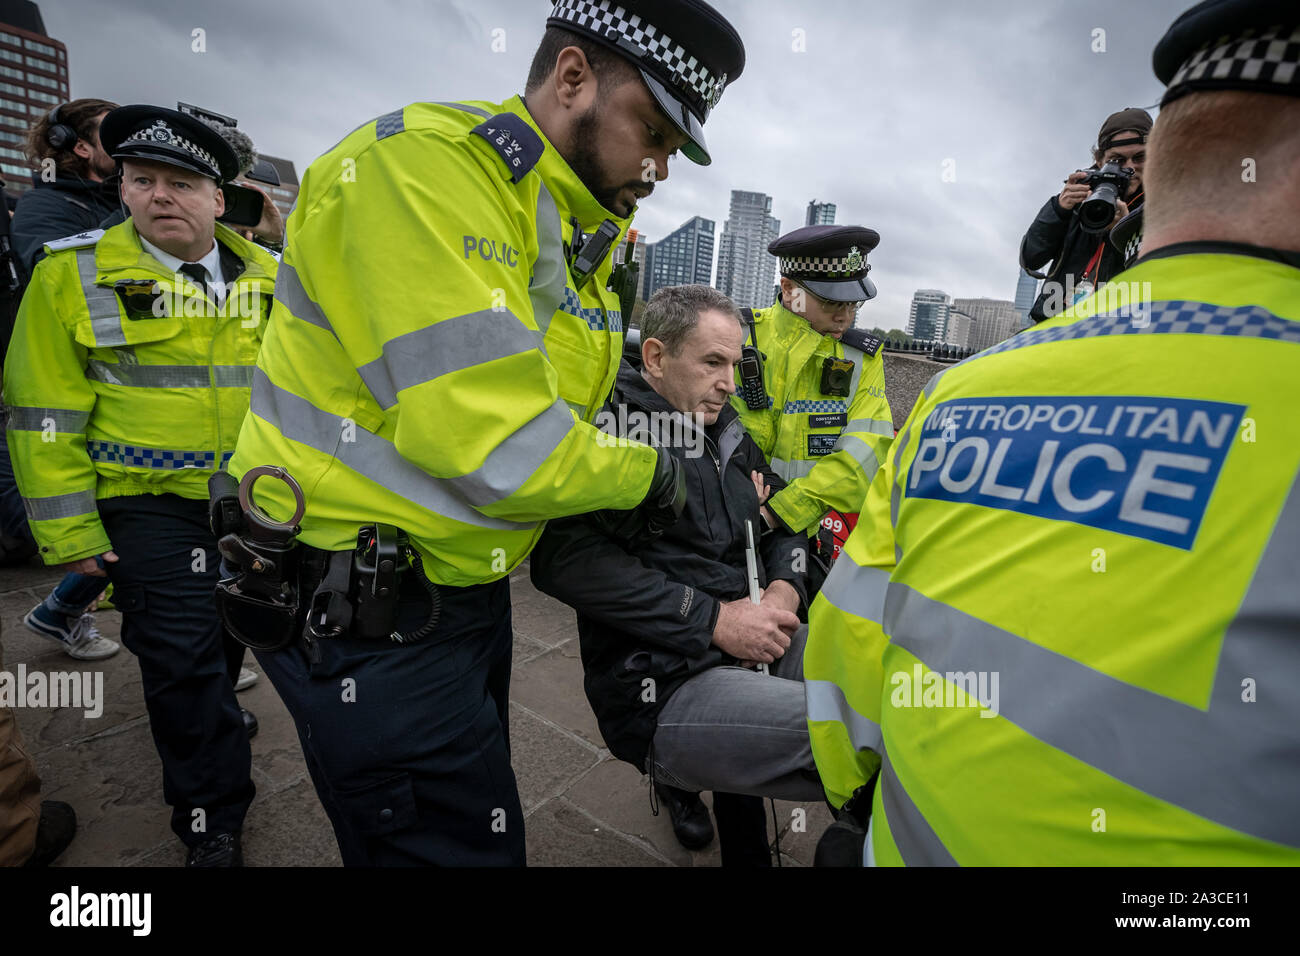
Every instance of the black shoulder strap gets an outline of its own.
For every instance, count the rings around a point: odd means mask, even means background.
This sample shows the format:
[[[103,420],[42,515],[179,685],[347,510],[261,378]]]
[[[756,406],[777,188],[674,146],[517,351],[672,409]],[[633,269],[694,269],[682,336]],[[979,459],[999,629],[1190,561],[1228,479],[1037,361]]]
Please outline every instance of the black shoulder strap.
[[[751,308],[742,308],[740,311],[743,319],[749,328],[750,334],[750,343],[756,348],[758,348],[754,318],[754,310]]]
[[[850,328],[843,332],[840,340],[842,344],[855,348],[863,352],[869,357],[874,357],[883,343],[881,339],[860,329]]]
[[[545,149],[543,141],[524,119],[512,113],[504,113],[490,117],[470,132],[483,138],[499,155],[510,173],[513,182],[518,183],[539,161]]]

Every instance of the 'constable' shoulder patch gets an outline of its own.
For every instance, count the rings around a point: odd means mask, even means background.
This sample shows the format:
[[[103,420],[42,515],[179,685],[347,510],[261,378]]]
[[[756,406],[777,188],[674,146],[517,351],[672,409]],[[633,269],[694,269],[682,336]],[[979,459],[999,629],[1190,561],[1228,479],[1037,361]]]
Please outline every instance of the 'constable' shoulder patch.
[[[104,230],[98,229],[79,233],[75,235],[54,240],[44,245],[48,252],[57,252],[63,250],[94,246],[104,234]]]
[[[542,138],[520,117],[509,112],[491,117],[473,129],[472,133],[480,136],[500,155],[512,177],[513,182],[518,183],[539,161],[545,148]]]
[[[842,344],[858,349],[870,357],[874,357],[883,344],[881,339],[871,334],[858,329],[850,328],[843,332],[840,340]]]

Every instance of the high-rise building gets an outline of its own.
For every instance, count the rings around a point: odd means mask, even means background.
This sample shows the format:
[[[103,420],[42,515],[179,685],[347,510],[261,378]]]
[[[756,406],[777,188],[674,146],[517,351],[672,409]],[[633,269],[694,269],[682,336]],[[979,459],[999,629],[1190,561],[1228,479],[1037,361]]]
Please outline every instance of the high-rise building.
[[[66,46],[48,36],[37,4],[28,0],[0,0],[0,174],[11,194],[31,189],[33,170],[23,150],[23,143],[30,128],[38,119],[56,106],[70,100]]]
[[[695,216],[658,242],[651,244],[647,250],[647,260],[644,270],[644,298],[648,299],[657,290],[667,286],[687,284],[710,285],[712,280],[715,221]]]
[[[1026,328],[1033,324],[1029,317],[1029,313],[1036,298],[1038,281],[1026,271],[1022,267],[1018,279],[1014,301],[1019,317],[1019,328]]]
[[[994,345],[1015,334],[1019,326],[1019,310],[1013,301],[982,298],[954,299],[951,305],[952,310],[967,313],[972,319],[968,339],[964,344],[975,351],[981,351]]]
[[[922,341],[943,341],[947,335],[951,302],[947,293],[940,290],[917,290],[914,294],[910,307],[906,331],[913,338]]]
[[[764,193],[732,190],[729,215],[723,229],[719,245],[717,288],[732,298],[739,307],[759,308],[770,305],[775,278],[776,258],[767,252],[767,246],[780,235],[780,221],[771,216],[772,198]]]
[[[968,315],[958,311],[954,306],[950,306],[948,310],[947,328],[943,340],[946,344],[965,349],[969,344],[972,318]]]
[[[814,199],[807,206],[805,226],[818,225],[834,225],[837,207],[832,203],[821,203]]]

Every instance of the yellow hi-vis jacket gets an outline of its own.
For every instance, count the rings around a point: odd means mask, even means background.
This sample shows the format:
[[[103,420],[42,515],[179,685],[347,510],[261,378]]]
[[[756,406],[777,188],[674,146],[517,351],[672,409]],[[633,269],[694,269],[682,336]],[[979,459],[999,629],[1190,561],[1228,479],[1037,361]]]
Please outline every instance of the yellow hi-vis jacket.
[[[37,265],[22,302],[4,369],[4,399],[8,408],[7,441],[31,528],[45,562],[57,565],[111,549],[96,508],[97,499],[128,495],[173,493],[190,499],[207,499],[207,478],[229,458],[249,402],[253,366],[266,326],[277,266],[273,256],[218,222],[215,240],[235,256],[222,256],[227,295],[220,309],[185,277],[174,274],[143,249],[131,219],[101,233],[96,231],[47,244],[49,255]]]
[[[618,227],[618,256],[628,224],[600,206],[514,97],[505,103],[415,103],[361,126],[307,169],[291,218],[270,327],[255,373],[251,406],[229,468],[237,477],[256,465],[283,465],[307,494],[301,541],[324,550],[351,549],[360,526],[381,521],[405,529],[433,582],[462,587],[502,578],[528,555],[548,518],[607,508],[630,509],[644,499],[654,471],[656,454],[646,445],[623,447],[590,424],[613,386],[623,344],[618,298],[606,289],[613,262],[612,252],[579,291],[569,264],[574,218],[587,235],[608,218]],[[257,484],[256,501],[281,520],[292,512],[292,497],[282,483],[266,480]]]
[[[1226,865],[1300,863],[1300,481],[1300,270],[1262,249],[1190,242],[1158,250],[1074,308],[940,373],[927,385],[870,489],[864,513],[812,609],[804,664],[811,745],[829,800],[841,804],[880,767],[866,855],[876,864]]]
[[[769,507],[791,531],[812,531],[830,509],[857,514],[876,470],[886,456],[895,431],[885,392],[883,354],[877,348],[864,350],[815,331],[807,320],[787,310],[779,300],[771,308],[753,311],[756,346],[764,355],[764,382],[771,404],[767,410],[750,410],[739,393],[731,398],[746,428],[776,471],[790,484],[772,497]],[[848,397],[829,396],[821,392],[823,364],[830,356],[854,362]],[[746,342],[751,340],[749,325],[745,323]]]

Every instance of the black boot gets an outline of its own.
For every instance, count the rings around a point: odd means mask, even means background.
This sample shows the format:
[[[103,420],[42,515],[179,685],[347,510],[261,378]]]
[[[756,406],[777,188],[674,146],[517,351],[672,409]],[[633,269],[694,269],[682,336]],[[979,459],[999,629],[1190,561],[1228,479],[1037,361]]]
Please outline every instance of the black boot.
[[[258,719],[247,709],[241,708],[241,715],[248,738],[250,739],[257,734],[259,727]]]
[[[243,861],[240,834],[226,834],[217,835],[189,849],[185,866],[200,868],[229,867],[243,867]]]
[[[718,829],[722,867],[769,867],[773,865],[766,829],[767,815],[763,797],[714,792],[713,805]]]
[[[76,831],[76,813],[69,804],[57,801],[43,801],[32,855],[22,866],[31,868],[46,867],[56,859],[72,841]]]
[[[655,790],[660,802],[667,807],[675,835],[682,846],[690,850],[698,850],[708,845],[714,837],[714,831],[707,807],[703,804],[698,792],[690,792],[656,782]]]

